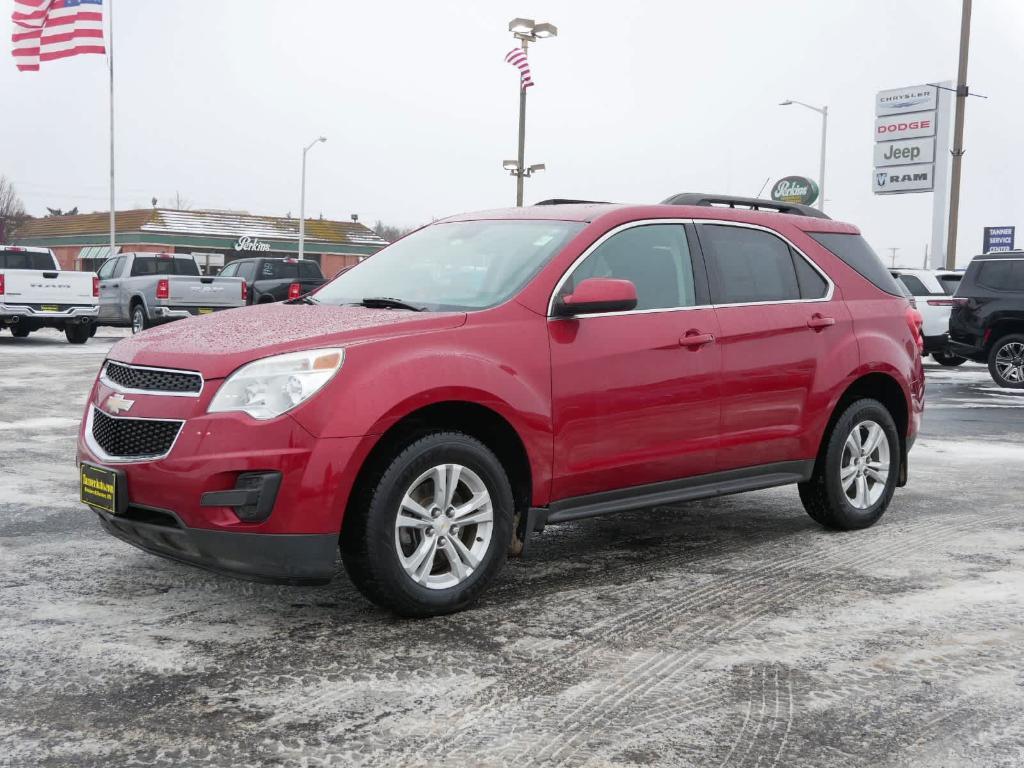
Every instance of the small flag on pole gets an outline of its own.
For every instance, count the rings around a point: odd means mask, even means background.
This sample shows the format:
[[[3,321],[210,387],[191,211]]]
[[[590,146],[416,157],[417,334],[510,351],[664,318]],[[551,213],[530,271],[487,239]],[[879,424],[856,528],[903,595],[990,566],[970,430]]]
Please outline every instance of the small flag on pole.
[[[514,48],[506,55],[505,60],[514,66],[520,71],[521,87],[523,90],[534,85],[531,75],[526,50],[521,48]]]
[[[19,71],[38,71],[42,62],[64,58],[80,54],[105,53],[102,12],[102,0],[14,0],[12,50]]]

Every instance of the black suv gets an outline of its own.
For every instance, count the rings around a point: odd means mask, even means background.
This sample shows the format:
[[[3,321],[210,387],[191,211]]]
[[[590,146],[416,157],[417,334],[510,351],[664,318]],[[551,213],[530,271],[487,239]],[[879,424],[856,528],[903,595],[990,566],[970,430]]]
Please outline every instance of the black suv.
[[[321,286],[326,282],[318,264],[311,260],[300,260],[293,258],[249,258],[233,260],[218,275],[224,277],[236,276],[245,279],[247,286],[247,303],[251,305],[267,303],[297,298]]]
[[[950,320],[950,351],[974,361],[987,363],[995,383],[1004,387],[1024,389],[1024,250],[979,255],[972,260],[953,298],[953,307]]]

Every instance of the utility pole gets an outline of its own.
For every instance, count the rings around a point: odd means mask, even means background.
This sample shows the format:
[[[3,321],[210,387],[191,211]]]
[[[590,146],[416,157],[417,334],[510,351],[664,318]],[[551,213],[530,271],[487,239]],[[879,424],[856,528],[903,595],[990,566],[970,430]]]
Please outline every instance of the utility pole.
[[[891,252],[891,267],[894,268],[896,267],[896,254],[899,249],[898,247],[890,247],[889,249]]]
[[[967,74],[972,0],[963,0],[955,110],[950,193],[950,203],[946,255],[946,268],[951,270],[956,268],[956,259],[962,159],[963,153],[963,136],[966,99],[970,92],[966,82]]]

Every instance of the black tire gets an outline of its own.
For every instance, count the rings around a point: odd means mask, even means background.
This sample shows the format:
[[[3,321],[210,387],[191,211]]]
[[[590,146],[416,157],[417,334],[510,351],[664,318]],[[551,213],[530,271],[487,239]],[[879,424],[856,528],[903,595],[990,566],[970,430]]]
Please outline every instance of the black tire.
[[[12,335],[16,338],[24,338],[28,337],[31,332],[28,328],[21,328],[16,326],[12,326],[11,331]]]
[[[465,609],[475,601],[503,567],[512,537],[514,500],[506,472],[493,452],[478,440],[458,432],[437,432],[417,439],[404,447],[389,461],[384,461],[361,486],[347,514],[340,540],[343,564],[353,583],[370,601],[403,616],[422,617],[441,615]],[[460,464],[475,473],[486,487],[493,507],[491,540],[476,569],[460,583],[444,589],[432,589],[417,583],[402,567],[396,547],[395,524],[403,497],[419,476],[433,467],[449,463]]]
[[[96,323],[89,323],[89,336],[93,338],[96,334],[98,326]]]
[[[1024,334],[1011,334],[1002,337],[992,344],[988,358],[988,366],[993,379],[1000,387],[1015,389],[1024,389],[1024,376],[1019,380],[1010,380],[1000,373],[997,363],[997,359],[1002,351],[1010,357],[1011,362],[1016,361],[1018,366],[1024,366]]]
[[[146,315],[144,306],[140,303],[133,305],[131,312],[130,325],[133,334],[135,334],[149,328],[151,324]]]
[[[825,443],[816,463],[814,473],[809,481],[799,484],[799,495],[806,511],[816,522],[828,528],[840,530],[855,530],[869,527],[878,521],[890,503],[898,480],[902,455],[899,435],[892,416],[883,404],[873,399],[864,398],[856,401],[846,407],[825,439]],[[846,442],[853,433],[854,427],[866,421],[873,422],[881,427],[888,441],[889,463],[887,479],[877,500],[865,508],[855,507],[843,488],[840,476]]]
[[[66,325],[64,329],[67,340],[70,344],[84,344],[88,341],[92,334],[90,332],[91,324],[87,324]]]
[[[946,367],[956,367],[962,365],[967,362],[966,358],[955,355],[945,352],[938,352],[931,355],[934,361]]]

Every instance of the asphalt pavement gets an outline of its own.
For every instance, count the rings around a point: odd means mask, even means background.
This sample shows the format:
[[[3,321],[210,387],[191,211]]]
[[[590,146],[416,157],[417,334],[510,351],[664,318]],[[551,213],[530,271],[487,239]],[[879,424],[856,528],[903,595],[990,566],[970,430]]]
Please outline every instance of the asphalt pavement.
[[[533,543],[528,560],[511,561],[477,608],[454,616],[420,621],[399,620],[365,603],[341,572],[328,587],[271,587],[226,578],[150,556],[106,535],[77,497],[74,439],[90,383],[116,335],[103,330],[87,346],[73,347],[46,331],[21,341],[0,333],[0,766],[556,766],[1019,766],[1024,764],[1024,439],[1024,394],[996,388],[983,366],[928,367],[928,406],[922,434],[911,456],[911,478],[878,526],[856,533],[825,532],[804,513],[793,487],[550,527]]]

